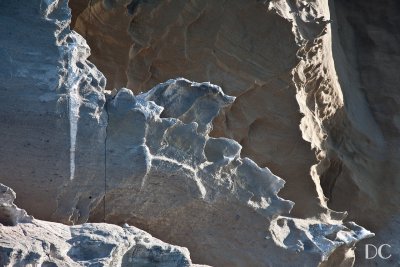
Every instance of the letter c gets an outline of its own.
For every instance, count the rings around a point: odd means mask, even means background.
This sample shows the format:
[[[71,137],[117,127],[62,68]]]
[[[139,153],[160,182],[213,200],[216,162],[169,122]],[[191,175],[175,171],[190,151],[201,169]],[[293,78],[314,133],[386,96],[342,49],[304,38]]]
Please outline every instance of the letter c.
[[[379,246],[378,250],[378,254],[380,258],[385,259],[387,259],[391,257],[392,255],[390,254],[386,257],[383,256],[382,252],[382,248],[386,246],[390,248],[392,247],[388,244],[381,244],[383,245]]]

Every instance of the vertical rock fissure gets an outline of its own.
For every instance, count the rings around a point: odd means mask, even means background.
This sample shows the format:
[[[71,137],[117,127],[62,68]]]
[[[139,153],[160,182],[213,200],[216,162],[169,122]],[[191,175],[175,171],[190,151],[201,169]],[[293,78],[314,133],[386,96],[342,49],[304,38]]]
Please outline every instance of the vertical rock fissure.
[[[106,222],[106,206],[107,186],[107,138],[109,121],[108,106],[108,99],[106,96],[106,101],[104,105],[104,111],[106,115],[105,135],[104,142],[104,190],[103,209],[103,221]]]

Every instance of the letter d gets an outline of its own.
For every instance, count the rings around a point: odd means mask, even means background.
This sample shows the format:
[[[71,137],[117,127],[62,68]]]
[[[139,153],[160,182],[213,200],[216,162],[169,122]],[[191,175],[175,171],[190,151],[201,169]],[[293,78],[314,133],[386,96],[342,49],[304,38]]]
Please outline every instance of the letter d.
[[[365,247],[365,258],[368,259],[372,259],[376,257],[378,253],[377,247],[372,244],[366,244]],[[368,256],[370,256],[369,253],[369,247],[372,246],[375,250],[375,255],[371,257]]]

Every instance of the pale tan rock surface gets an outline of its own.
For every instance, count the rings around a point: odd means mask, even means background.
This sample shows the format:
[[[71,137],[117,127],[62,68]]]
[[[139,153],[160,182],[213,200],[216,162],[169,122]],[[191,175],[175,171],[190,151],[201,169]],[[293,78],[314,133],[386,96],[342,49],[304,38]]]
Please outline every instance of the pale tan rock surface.
[[[364,14],[375,8],[374,4],[315,1],[174,1],[86,1],[90,6],[84,10],[82,2],[71,5],[76,15],[75,28],[88,38],[94,52],[92,58],[109,78],[108,89],[127,85],[136,95],[126,89],[110,94],[106,104],[103,92],[106,85],[103,75],[87,60],[89,49],[82,37],[68,30],[69,12],[65,1],[34,1],[27,3],[28,14],[14,2],[0,2],[1,36],[10,36],[1,40],[0,104],[0,132],[5,138],[0,147],[2,152],[0,181],[12,185],[21,196],[20,204],[36,216],[68,223],[105,220],[115,223],[132,222],[166,241],[190,247],[195,260],[220,266],[268,265],[299,266],[352,266],[354,243],[370,234],[354,224],[342,224],[343,213],[332,212],[329,208],[350,212],[350,218],[369,226],[379,234],[373,242],[393,244],[393,257],[388,261],[363,261],[361,255],[356,264],[363,266],[378,264],[396,264],[399,260],[397,245],[398,229],[398,101],[395,76],[397,48],[390,46],[396,38],[396,16],[388,20],[366,19]],[[286,189],[281,195],[296,202],[293,214],[307,219],[287,218],[291,204],[276,195],[283,185],[282,180],[256,164],[252,160],[287,179]],[[236,96],[235,102],[214,85],[178,79],[157,86],[148,94],[139,94],[168,79],[182,76],[221,85],[224,92]],[[376,13],[382,16],[397,8],[388,4],[387,8],[378,8]],[[214,129],[210,138],[211,122],[222,107],[226,107],[214,121]],[[21,30],[10,33],[12,26]]]
[[[334,137],[329,148],[337,154],[342,161],[343,169],[332,191],[332,197],[331,206],[336,209],[345,209],[349,211],[349,217],[370,226],[377,233],[376,237],[368,242],[378,246],[382,244],[388,244],[392,247],[384,252],[393,254],[390,258],[385,260],[377,257],[373,260],[365,260],[365,253],[359,253],[358,258],[359,266],[394,266],[400,264],[399,192],[400,160],[399,140],[400,136],[399,119],[400,110],[399,77],[397,70],[400,66],[400,50],[398,45],[399,27],[400,19],[397,11],[400,7],[397,1],[336,1],[329,6],[335,12],[332,37],[333,43],[333,55],[340,85],[344,96],[344,112],[348,118],[345,127],[338,127],[329,134]]]
[[[126,86],[127,80],[126,72],[129,60],[128,52],[131,44],[131,39],[128,33],[129,25],[131,18],[126,9],[123,5],[112,4],[112,1],[104,1],[110,4],[105,5],[102,1],[95,1],[80,0],[76,1],[70,1],[70,5],[73,13],[73,26],[74,30],[81,34],[88,42],[92,55],[101,55],[101,57],[93,56],[89,58],[102,72],[107,74],[107,89],[110,90]],[[88,8],[83,9],[84,2]],[[100,32],[98,28],[102,29]]]
[[[349,212],[349,218],[359,221],[378,232],[374,244],[391,243],[393,252],[398,251],[398,203],[399,121],[398,76],[396,71],[400,64],[398,57],[398,4],[394,1],[256,1],[132,1],[138,3],[128,30],[132,38],[130,51],[119,51],[129,56],[128,87],[138,93],[164,80],[182,75],[195,80],[208,80],[221,85],[225,92],[237,97],[236,102],[215,120],[213,135],[235,138],[243,147],[242,154],[250,157],[262,166],[266,166],[288,181],[281,195],[297,202],[292,214],[304,216],[339,217],[344,216],[318,207],[321,205],[336,210]],[[393,256],[390,261],[376,260],[378,264],[397,264],[400,260],[399,256]],[[363,262],[364,253],[360,245],[359,258],[361,267],[376,261]],[[102,28],[93,24],[95,30],[102,33]],[[97,36],[87,36],[96,42]],[[303,140],[310,142],[312,150]],[[101,58],[100,52],[93,57]]]
[[[379,247],[383,243],[391,246],[385,255],[393,254],[389,259],[381,259],[365,260],[364,245],[360,246],[356,266],[394,266],[400,264],[399,251],[399,202],[398,198],[399,154],[399,130],[396,126],[396,119],[399,113],[397,82],[399,76],[392,72],[400,63],[397,57],[399,50],[394,46],[398,30],[395,26],[399,20],[398,15],[393,13],[399,5],[394,2],[362,1],[342,1],[316,1],[306,4],[299,2],[294,5],[277,4],[271,6],[289,20],[293,21],[298,37],[303,43],[298,55],[303,59],[294,70],[294,79],[298,92],[296,97],[304,117],[300,126],[304,138],[309,141],[316,150],[319,163],[312,167],[312,175],[317,184],[321,185],[320,191],[321,199],[325,196],[329,199],[328,206],[334,209],[349,212],[349,217],[370,226],[377,232],[376,238],[367,242]]]
[[[314,162],[314,154],[302,137],[298,126],[301,116],[295,97],[296,90],[291,80],[291,71],[298,62],[296,54],[299,47],[292,32],[292,24],[270,10],[260,1],[176,1],[132,1],[138,4],[129,20],[130,50],[115,49],[112,42],[104,43],[104,35],[126,45],[127,40],[108,26],[98,23],[88,23],[88,9],[78,17],[75,29],[86,38],[91,46],[98,47],[101,43],[104,48],[92,50],[92,57],[97,66],[113,81],[115,73],[113,69],[121,67],[119,56],[129,61],[127,71],[127,86],[136,93],[147,90],[155,85],[171,78],[182,77],[197,81],[209,81],[222,87],[225,93],[238,97],[236,101],[216,118],[212,135],[233,138],[243,146],[242,155],[250,157],[261,166],[268,167],[275,173],[288,181],[281,195],[296,202],[293,214],[301,216],[316,216],[324,210],[319,207],[315,186],[309,174],[311,166]],[[115,1],[112,11],[105,10],[102,1],[96,1],[91,8],[93,16],[102,18],[112,25],[119,25],[120,29],[126,29],[126,20],[124,8],[126,1]],[[87,34],[84,28],[91,28],[93,34]],[[115,60],[110,59],[108,55],[114,55]],[[71,1],[72,9],[76,1]],[[299,190],[305,194],[298,194]]]
[[[357,226],[346,227],[341,221],[327,221],[288,218],[294,203],[277,196],[285,182],[266,168],[262,168],[249,158],[241,157],[241,145],[232,139],[210,137],[212,122],[222,108],[233,104],[235,98],[224,93],[220,87],[209,83],[196,83],[182,78],[169,80],[155,87],[146,93],[134,95],[132,91],[125,88],[104,95],[105,78],[88,59],[89,48],[83,38],[68,28],[70,13],[66,1],[29,2],[28,9],[21,9],[18,2],[2,3],[1,18],[3,32],[12,25],[20,29],[17,35],[1,41],[5,51],[0,81],[1,113],[0,128],[5,137],[0,148],[9,155],[1,158],[1,181],[12,184],[21,195],[19,203],[27,206],[30,213],[38,217],[71,224],[99,221],[122,224],[128,222],[142,227],[158,237],[187,246],[194,251],[193,260],[218,266],[277,266],[281,265],[316,266],[321,263],[331,265],[331,261],[349,262],[354,258],[353,248],[356,242],[372,234]],[[168,260],[157,246],[148,247],[144,251],[128,240],[136,238],[117,226],[85,224],[71,227],[64,225],[34,220],[12,203],[16,195],[7,187],[1,186],[0,218],[3,225],[0,238],[5,265],[43,264],[53,266],[78,265],[151,265],[164,259],[178,266],[188,266],[188,257],[178,253]],[[122,256],[131,253],[131,245],[143,261],[139,264]],[[167,258],[173,247],[164,244]],[[25,18],[17,21],[17,15]]]

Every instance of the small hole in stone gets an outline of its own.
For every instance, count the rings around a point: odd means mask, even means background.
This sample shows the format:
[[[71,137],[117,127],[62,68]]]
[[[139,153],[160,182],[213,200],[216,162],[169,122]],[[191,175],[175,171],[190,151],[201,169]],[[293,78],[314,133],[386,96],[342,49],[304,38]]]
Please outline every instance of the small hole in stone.
[[[73,43],[74,40],[69,36],[65,39],[67,43]]]
[[[91,84],[93,87],[97,87],[98,85],[98,81],[97,80],[93,78],[91,82]]]
[[[84,69],[84,67],[83,63],[79,62],[77,62],[76,65],[78,68],[83,69]]]
[[[283,219],[278,219],[277,222],[278,226],[283,227],[285,223]]]

